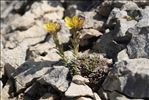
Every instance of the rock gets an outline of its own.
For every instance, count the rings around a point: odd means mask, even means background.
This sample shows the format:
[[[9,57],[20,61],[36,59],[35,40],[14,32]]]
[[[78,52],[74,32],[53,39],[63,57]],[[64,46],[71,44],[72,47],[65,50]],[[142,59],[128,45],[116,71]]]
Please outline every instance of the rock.
[[[103,24],[104,24],[103,20],[98,20],[94,19],[91,17],[90,16],[90,12],[87,16],[85,12],[84,16],[85,14],[85,19],[84,28],[92,28],[96,30],[100,30],[98,31],[102,30]],[[91,13],[91,15],[92,15],[92,14]]]
[[[88,97],[73,97],[75,98],[68,97],[64,97],[60,100],[94,100],[92,98]]]
[[[3,88],[1,84],[1,91],[0,98],[3,100],[16,100],[16,98],[11,96],[13,95],[10,93],[12,90],[12,85],[10,79],[9,81],[8,79],[7,84],[6,83],[4,87]]]
[[[23,90],[32,85],[34,82],[45,74],[47,73],[48,69],[52,69],[51,65],[55,63],[56,62],[44,61],[35,62],[31,61],[29,61],[22,64],[22,65],[18,67],[12,75],[12,79],[14,80],[16,89],[15,89],[16,91],[14,92],[18,93]]]
[[[97,93],[94,93],[94,100],[102,100]]]
[[[111,100],[145,100],[143,99],[132,99],[125,96],[124,95],[114,91],[112,93],[108,93],[108,98]]]
[[[7,62],[4,66],[4,74],[3,75],[8,78],[10,78],[12,74],[15,70],[15,68],[9,64]]]
[[[43,25],[41,24],[39,25],[35,25],[28,29],[29,30],[23,31],[16,31],[7,35],[6,37],[9,41],[19,43],[26,39],[28,39],[32,38],[33,39],[32,42],[31,42],[27,45],[31,45],[41,41],[44,40],[45,37],[47,33],[46,33],[41,25]],[[40,39],[36,42],[34,42],[34,38],[36,40],[38,38]]]
[[[127,34],[125,34],[128,29],[129,28],[134,27],[137,22],[138,21],[136,21],[130,18],[132,17],[128,16],[126,11],[118,9],[119,8],[114,8],[111,12],[106,23],[109,27],[115,26],[114,27],[116,33],[116,37],[120,40],[119,41],[121,40],[121,42],[125,35]],[[127,36],[125,40],[130,41],[128,39],[130,38],[127,39],[128,36]],[[128,20],[129,19],[131,20]]]
[[[89,80],[88,79],[83,77],[79,75],[74,75],[72,79],[72,83],[73,82],[79,85],[84,85],[85,83],[89,83]]]
[[[60,99],[58,96],[50,93],[47,93],[43,95],[39,100],[44,100],[45,99],[52,100],[56,100]]]
[[[102,34],[102,33],[97,30],[93,29],[85,29],[81,32],[83,33],[80,35],[80,46],[85,46],[89,45],[90,41],[89,41],[91,38],[98,37],[104,34]]]
[[[44,76],[40,78],[39,82],[42,84],[48,84],[52,86],[52,87],[57,89],[58,90],[62,92],[65,92],[67,90],[69,83],[68,75],[69,69],[63,66],[53,66],[52,68],[48,70]]]
[[[132,36],[132,38],[130,42],[127,46],[127,52],[130,58],[149,58],[149,44],[148,46],[149,38],[149,34],[148,36],[149,30],[149,21],[146,19],[141,19],[136,25],[136,27],[130,28],[127,32],[127,34],[131,34]]]
[[[106,91],[101,87],[98,91],[98,94],[102,100],[108,100],[109,99]]]
[[[118,19],[117,25],[116,23],[115,30],[119,31],[117,33],[117,38],[121,39],[121,37],[130,37],[128,36],[127,36],[126,31],[130,28],[134,27],[137,23],[138,22],[134,20],[128,21],[125,19],[120,19],[119,21]],[[129,41],[131,40],[126,40]],[[129,39],[130,38],[128,38],[128,39]]]
[[[149,18],[149,13],[148,15],[149,7],[149,6],[147,6],[143,9],[140,9],[141,15],[142,15],[142,19],[144,19]]]
[[[0,81],[1,90],[0,97],[2,100],[9,100],[9,96],[8,92],[9,88],[10,87],[6,86],[3,88],[2,87],[2,81]]]
[[[109,58],[113,58],[116,59],[117,55],[117,53],[123,49],[125,47],[122,45],[117,43],[114,39],[114,35],[115,35],[114,31],[110,31],[109,33],[104,33],[96,42],[93,46],[93,49],[99,51],[101,53],[102,53],[106,54]]]
[[[38,100],[36,99],[41,100],[45,99],[48,100],[46,99],[50,100],[49,99],[52,100],[53,100],[52,98],[54,98],[54,100],[59,97],[57,97],[57,95],[57,93],[51,86],[47,85],[40,84],[39,82],[34,82],[36,83],[32,83],[34,84],[25,90],[23,98],[26,99],[26,98],[30,98],[30,100]]]
[[[138,5],[134,2],[133,1],[129,1],[125,3],[121,8],[121,10],[126,10],[124,11],[128,10],[126,11],[131,10],[138,10],[139,9]]]
[[[15,48],[13,49],[6,49],[8,48],[2,49],[1,61],[2,59],[2,65],[8,64],[7,63],[15,68],[16,68],[21,65],[21,64],[25,62],[26,52],[27,48],[27,44],[25,42],[25,41],[21,43]]]
[[[93,99],[86,97],[80,97],[75,100],[93,100]]]
[[[44,50],[44,48],[40,50],[39,47],[39,46],[43,46],[41,45],[39,45],[34,47],[29,48],[28,53],[27,59],[29,60],[38,61],[45,61],[43,60],[52,61],[59,61],[60,60],[60,56],[56,53],[58,51],[55,49],[46,48],[48,49],[45,48]]]
[[[120,0],[113,0],[115,1],[110,0],[110,2],[112,2],[114,6],[119,8],[123,5],[131,1],[131,0],[124,1]],[[133,2],[137,4],[137,5],[141,7],[149,4],[148,0],[143,0],[145,1],[139,0],[133,0]]]
[[[127,50],[125,49],[121,51],[120,51],[117,56],[117,59],[118,61],[127,60],[129,59],[129,57],[127,53]]]
[[[51,20],[61,19],[63,17],[63,13],[64,9],[63,8],[59,6],[57,7],[53,7],[49,5],[47,1],[44,1],[40,2],[34,2],[31,6],[30,10],[26,12],[23,16],[17,18],[13,21],[12,22],[10,25],[11,26],[13,30],[18,29],[27,29],[33,25],[34,25],[34,24],[36,20],[37,19],[41,17],[41,18]]]
[[[116,24],[116,20],[119,19],[123,18],[124,16],[128,16],[126,11],[122,11],[118,8],[113,8],[106,22],[106,25],[110,27],[114,26]]]
[[[106,79],[103,84],[103,88],[106,90],[111,91],[118,91],[120,93],[132,98],[149,98],[149,92],[146,91],[149,91],[149,75],[148,70],[149,70],[148,66],[149,64],[149,60],[145,58],[139,58],[137,59],[131,59],[125,60],[118,62],[114,65],[114,69],[111,71]]]
[[[70,62],[71,62],[72,59],[76,59],[75,58],[72,51],[65,51],[64,54],[66,57],[69,63]]]
[[[112,3],[108,1],[103,1],[105,2],[102,2],[100,6],[99,5],[98,10],[99,14],[100,14],[105,17],[108,17],[112,9],[111,3],[112,5]]]
[[[78,85],[72,82],[70,85],[70,86],[65,93],[65,96],[69,97],[73,97],[84,96],[88,96],[93,97],[93,93],[91,89],[86,85]]]

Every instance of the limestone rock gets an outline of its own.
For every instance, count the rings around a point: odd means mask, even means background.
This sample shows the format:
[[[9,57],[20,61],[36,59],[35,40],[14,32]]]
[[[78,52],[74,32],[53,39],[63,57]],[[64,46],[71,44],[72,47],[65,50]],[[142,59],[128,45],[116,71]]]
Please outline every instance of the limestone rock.
[[[14,80],[16,87],[16,93],[23,89],[26,89],[24,88],[28,87],[34,83],[32,82],[34,82],[39,78],[43,76],[43,75],[47,73],[48,69],[50,69],[52,68],[51,65],[56,62],[44,61],[35,62],[31,61],[29,61],[22,64],[22,65],[18,67],[12,75],[12,77]]]
[[[145,100],[143,99],[135,99],[129,98],[125,96],[124,95],[114,91],[111,93],[112,92],[108,93],[108,98],[111,100]]]
[[[84,85],[85,83],[89,83],[89,80],[88,79],[83,77],[79,75],[74,75],[72,81],[73,82],[79,85]]]
[[[91,89],[86,85],[78,85],[72,82],[70,85],[70,86],[66,92],[65,91],[65,96],[70,97],[84,96],[89,96],[93,97],[93,93]]]
[[[106,90],[113,91],[117,91],[128,96],[132,98],[149,98],[149,75],[148,70],[149,70],[148,66],[149,64],[149,60],[145,58],[141,58],[137,59],[131,59],[125,60],[118,62],[114,65],[115,68],[110,72],[107,78],[104,82],[103,84],[103,88]]]
[[[94,100],[102,100],[97,93],[94,93]]]
[[[42,84],[48,84],[52,86],[52,87],[57,89],[58,90],[62,92],[65,92],[67,90],[69,82],[68,75],[69,69],[63,66],[53,66],[52,68],[47,71],[45,75],[40,78],[39,82]]]
[[[129,59],[129,57],[126,51],[128,50],[125,49],[121,51],[120,51],[117,56],[117,59],[118,61],[127,60]]]
[[[141,19],[136,25],[136,27],[130,28],[127,32],[127,33],[132,35],[132,38],[130,42],[127,46],[127,52],[130,58],[142,58],[140,57],[145,58],[149,58],[149,44],[148,46],[149,40],[149,20],[147,19]]]

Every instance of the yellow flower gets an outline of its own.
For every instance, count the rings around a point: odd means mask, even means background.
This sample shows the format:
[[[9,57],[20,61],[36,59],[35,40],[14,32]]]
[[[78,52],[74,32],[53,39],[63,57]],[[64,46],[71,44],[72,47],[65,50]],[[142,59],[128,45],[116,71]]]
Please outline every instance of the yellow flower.
[[[52,34],[55,33],[59,32],[61,28],[60,26],[61,25],[55,22],[50,22],[43,25],[43,26],[46,31],[52,33]]]
[[[78,17],[79,16],[75,16],[71,18],[69,17],[65,17],[66,26],[70,29],[79,29],[83,28],[84,22],[85,20]]]

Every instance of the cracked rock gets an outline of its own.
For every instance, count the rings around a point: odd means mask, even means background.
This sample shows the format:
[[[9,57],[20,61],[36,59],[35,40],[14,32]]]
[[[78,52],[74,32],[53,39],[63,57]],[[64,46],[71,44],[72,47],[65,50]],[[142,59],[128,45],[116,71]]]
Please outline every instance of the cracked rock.
[[[106,79],[103,84],[103,87],[104,89],[112,92],[113,91],[117,91],[129,97],[138,99],[141,98],[149,98],[149,75],[148,70],[149,70],[148,66],[149,64],[149,60],[145,58],[139,58],[137,59],[131,59],[125,60],[118,62],[114,65],[115,68],[111,71]]]

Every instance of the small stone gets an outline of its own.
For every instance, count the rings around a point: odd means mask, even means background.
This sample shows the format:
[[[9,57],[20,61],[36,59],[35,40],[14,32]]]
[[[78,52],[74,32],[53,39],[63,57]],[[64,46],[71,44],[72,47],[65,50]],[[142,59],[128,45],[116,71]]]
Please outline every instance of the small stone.
[[[79,75],[74,75],[72,81],[73,82],[79,85],[84,85],[85,83],[89,83],[89,80],[88,79],[83,77]]]
[[[93,99],[86,97],[80,97],[75,100],[93,100]]]
[[[94,100],[102,100],[97,93],[94,93]]]
[[[121,51],[120,51],[117,56],[117,59],[118,61],[127,60],[129,59],[129,57],[127,53],[127,50],[125,49]]]
[[[86,85],[79,85],[72,82],[70,85],[70,86],[65,93],[65,96],[72,97],[85,96],[89,96],[93,97],[93,93],[91,89],[91,88]]]

